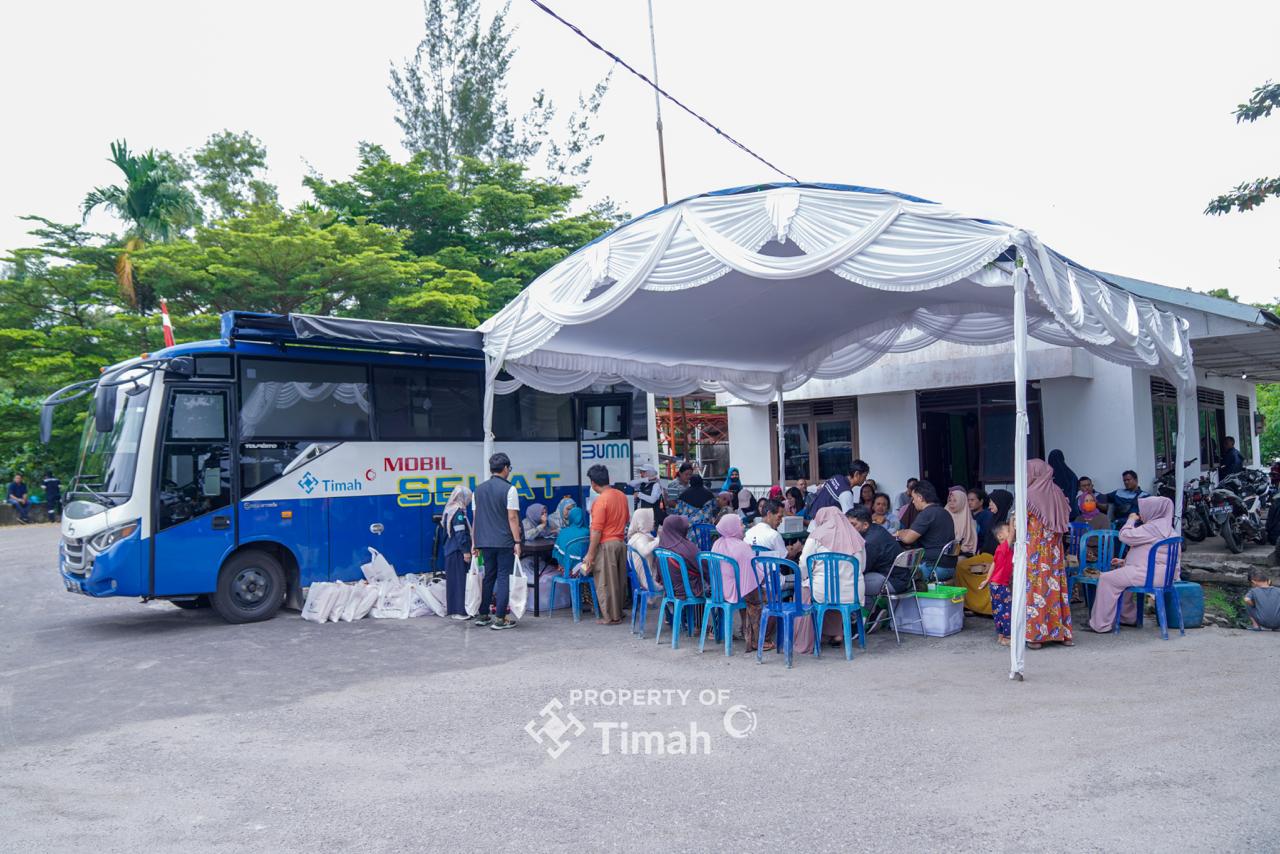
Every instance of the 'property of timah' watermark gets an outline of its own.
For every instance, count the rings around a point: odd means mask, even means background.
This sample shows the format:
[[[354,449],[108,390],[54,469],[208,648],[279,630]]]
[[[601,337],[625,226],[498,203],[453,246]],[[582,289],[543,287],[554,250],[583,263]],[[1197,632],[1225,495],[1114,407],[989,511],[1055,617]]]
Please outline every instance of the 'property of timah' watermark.
[[[730,691],[723,689],[574,689],[569,692],[567,705],[558,698],[552,698],[539,713],[539,717],[528,721],[523,729],[555,760],[588,728],[574,711],[587,708],[620,710],[639,707],[722,709],[721,724],[724,734],[733,739],[747,738],[757,727],[757,715],[743,704],[730,704]],[[711,753],[714,735],[720,732],[700,727],[697,721],[690,719],[686,725],[665,730],[635,728],[619,714],[612,714],[608,719],[591,722],[590,727],[598,733],[598,751],[600,755],[699,755]]]

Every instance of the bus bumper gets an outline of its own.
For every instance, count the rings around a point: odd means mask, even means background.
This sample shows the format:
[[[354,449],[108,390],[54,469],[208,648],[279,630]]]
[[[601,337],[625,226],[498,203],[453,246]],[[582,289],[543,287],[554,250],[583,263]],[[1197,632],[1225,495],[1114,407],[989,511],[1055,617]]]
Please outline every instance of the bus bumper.
[[[59,548],[59,574],[66,591],[97,598],[115,596],[141,596],[146,594],[147,580],[145,576],[143,557],[145,553],[140,535],[136,532],[129,537],[117,542],[103,552],[91,554],[86,545],[79,572],[69,569],[65,543]]]

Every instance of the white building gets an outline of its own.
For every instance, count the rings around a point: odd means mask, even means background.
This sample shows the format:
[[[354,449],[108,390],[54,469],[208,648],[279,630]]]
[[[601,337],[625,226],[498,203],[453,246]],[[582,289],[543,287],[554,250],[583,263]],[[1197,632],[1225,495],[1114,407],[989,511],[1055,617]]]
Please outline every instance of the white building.
[[[896,496],[910,476],[922,476],[942,490],[954,484],[996,486],[1012,483],[1014,413],[1011,344],[977,347],[940,342],[916,352],[888,355],[869,369],[846,379],[810,382],[784,396],[788,483],[802,476],[814,483],[842,471],[853,456],[866,460],[882,490]],[[1029,341],[1030,456],[1043,458],[1051,449],[1061,449],[1073,470],[1107,490],[1118,488],[1122,470],[1135,469],[1145,489],[1172,462],[1176,390],[1152,372],[1123,367],[1079,349],[1055,346]],[[1253,307],[1111,274],[1108,279],[1188,320],[1198,386],[1200,442],[1190,444],[1186,455],[1198,457],[1191,470],[1216,468],[1221,437],[1233,435],[1248,464],[1260,463],[1255,383],[1280,381],[1280,318]],[[750,405],[725,394],[717,402],[728,406],[730,458],[748,484],[770,484],[776,467],[776,406]]]

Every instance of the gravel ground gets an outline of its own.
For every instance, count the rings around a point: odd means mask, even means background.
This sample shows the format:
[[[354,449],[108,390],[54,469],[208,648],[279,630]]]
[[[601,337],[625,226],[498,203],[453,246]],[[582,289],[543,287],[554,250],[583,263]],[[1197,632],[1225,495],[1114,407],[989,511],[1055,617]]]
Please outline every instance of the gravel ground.
[[[0,612],[0,851],[408,851],[509,846],[530,850],[755,850],[783,845],[810,850],[1260,851],[1280,849],[1280,761],[1269,744],[1280,699],[1280,635],[1200,628],[1162,642],[1154,628],[1108,636],[1079,633],[1076,648],[1029,651],[1026,683],[1007,680],[1007,654],[993,642],[989,620],[970,619],[961,635],[937,640],[876,634],[850,664],[836,651],[786,669],[780,659],[698,652],[687,640],[677,652],[619,629],[572,623],[563,611],[501,634],[435,618],[313,626],[289,611],[263,625],[227,626],[207,611],[186,612],[165,603],[85,599],[62,592],[52,566],[57,534],[52,526],[0,529],[0,564],[8,581]],[[695,755],[620,753],[618,733],[654,730],[672,750],[693,727]],[[582,724],[555,759],[548,720]],[[588,699],[614,700],[605,689],[628,689],[657,704],[587,705]],[[609,755],[602,754],[601,725],[612,725]]]

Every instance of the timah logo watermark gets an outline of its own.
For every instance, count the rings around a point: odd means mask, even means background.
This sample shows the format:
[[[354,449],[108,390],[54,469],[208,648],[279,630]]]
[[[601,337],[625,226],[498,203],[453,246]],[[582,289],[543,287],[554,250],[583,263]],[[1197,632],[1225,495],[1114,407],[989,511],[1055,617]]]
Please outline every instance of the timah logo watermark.
[[[593,742],[598,755],[658,755],[689,756],[710,754],[717,738],[746,739],[756,730],[758,721],[754,711],[742,704],[730,704],[730,692],[722,689],[574,689],[569,692],[567,705],[559,698],[552,698],[541,710],[538,717],[528,721],[523,729],[556,760],[589,730],[574,710],[596,709],[611,710],[606,719],[592,721],[589,726],[594,734],[584,741]],[[626,720],[620,711],[640,707],[678,709],[686,711],[685,719],[666,729],[641,728]],[[709,717],[718,722],[718,726],[698,722]]]

